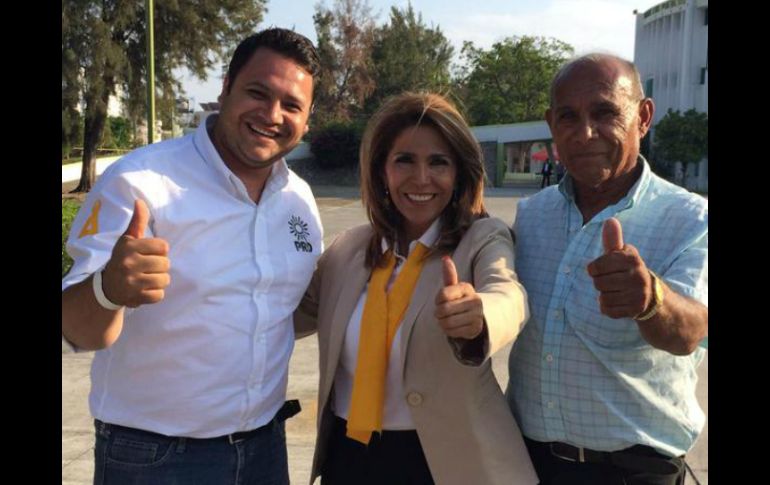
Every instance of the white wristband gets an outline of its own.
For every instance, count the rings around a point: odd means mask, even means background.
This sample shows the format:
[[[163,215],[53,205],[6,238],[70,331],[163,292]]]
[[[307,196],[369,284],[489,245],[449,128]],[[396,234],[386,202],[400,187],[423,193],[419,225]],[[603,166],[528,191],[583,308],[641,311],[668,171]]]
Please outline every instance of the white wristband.
[[[114,311],[122,309],[124,307],[121,305],[117,305],[110,301],[106,296],[103,291],[102,284],[102,274],[103,268],[95,272],[92,279],[93,287],[94,294],[97,301],[103,308]]]

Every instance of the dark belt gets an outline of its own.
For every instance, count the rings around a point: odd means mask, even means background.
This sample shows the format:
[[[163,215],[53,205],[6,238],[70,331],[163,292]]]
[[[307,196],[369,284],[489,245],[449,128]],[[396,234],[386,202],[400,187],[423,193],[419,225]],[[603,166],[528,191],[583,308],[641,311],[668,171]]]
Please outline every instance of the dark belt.
[[[280,423],[292,417],[301,411],[301,408],[298,400],[287,400],[282,406],[271,421],[264,425],[253,430],[233,433],[217,437],[207,438],[182,438],[186,440],[201,441],[226,441],[233,444],[247,440],[269,430],[273,423]],[[148,431],[103,422],[97,419],[95,423],[99,432],[104,434],[108,434],[110,429],[124,429],[131,432],[137,433],[144,433],[148,435],[161,436],[165,438],[183,439],[180,437],[172,437]]]
[[[301,407],[298,400],[287,400],[282,406],[271,421],[264,426],[248,431],[232,433],[232,434],[212,438],[208,438],[208,440],[227,440],[231,445],[254,437],[267,429],[273,422],[280,423],[292,417],[301,411]]]
[[[670,462],[671,458],[661,454],[650,447],[642,445],[638,445],[622,450],[611,452],[599,451],[577,447],[561,442],[540,443],[548,446],[552,455],[563,460],[580,463],[605,463],[631,470],[646,471],[663,474],[678,472],[678,467]]]
[[[589,449],[577,447],[564,443],[558,442],[547,443],[553,456],[569,461],[582,463],[585,462],[607,462],[611,453],[591,450]]]

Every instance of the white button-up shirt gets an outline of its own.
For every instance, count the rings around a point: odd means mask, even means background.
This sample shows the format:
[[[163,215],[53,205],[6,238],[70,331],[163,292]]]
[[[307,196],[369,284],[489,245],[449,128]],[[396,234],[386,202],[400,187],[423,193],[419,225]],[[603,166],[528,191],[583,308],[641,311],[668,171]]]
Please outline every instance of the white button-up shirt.
[[[98,180],[73,223],[67,249],[75,263],[62,283],[62,290],[78,282],[105,265],[117,238],[124,232],[132,215],[135,199],[141,198],[147,203],[151,216],[146,237],[159,237],[168,241],[171,281],[161,302],[126,310],[122,334],[111,347],[96,352],[91,371],[90,409],[95,419],[174,436],[207,438],[260,427],[270,421],[285,400],[289,360],[294,344],[292,314],[307,287],[323,244],[319,213],[309,186],[281,161],[275,163],[258,205],[250,198],[242,182],[226,166],[212,144],[206,127],[212,120],[208,118],[193,135],[137,149],[112,166]],[[97,234],[78,237],[96,202],[100,201]]]

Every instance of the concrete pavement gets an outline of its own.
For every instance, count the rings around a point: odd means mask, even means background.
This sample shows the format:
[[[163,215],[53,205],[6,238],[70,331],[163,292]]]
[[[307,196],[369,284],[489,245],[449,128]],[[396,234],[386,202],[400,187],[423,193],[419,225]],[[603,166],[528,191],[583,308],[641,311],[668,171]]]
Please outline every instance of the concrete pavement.
[[[88,411],[87,398],[90,387],[89,371],[93,352],[77,354],[66,353],[63,345],[62,362],[62,485],[85,485],[91,483],[93,471],[93,448],[94,440],[92,419]],[[315,437],[318,346],[314,336],[297,341],[290,365],[287,397],[301,400],[302,413],[287,421],[286,427],[291,483],[303,485],[308,483]],[[336,234],[348,228],[366,222],[365,214],[358,199],[358,188],[314,187],[325,232],[324,242],[327,246]],[[537,191],[531,188],[514,188],[510,189],[488,189],[485,201],[490,213],[511,224],[515,216],[515,208],[519,199]],[[687,458],[702,485],[708,485],[708,423],[701,437]],[[507,358],[510,350],[509,346],[496,354],[493,359],[494,372],[504,390],[507,382]],[[699,369],[698,400],[708,415],[708,356]]]
[[[81,175],[82,167],[82,162],[70,163],[62,166],[62,184],[79,180]],[[101,175],[104,170],[114,162],[120,158],[120,156],[115,156],[111,157],[106,157],[98,158],[96,162],[96,176]]]

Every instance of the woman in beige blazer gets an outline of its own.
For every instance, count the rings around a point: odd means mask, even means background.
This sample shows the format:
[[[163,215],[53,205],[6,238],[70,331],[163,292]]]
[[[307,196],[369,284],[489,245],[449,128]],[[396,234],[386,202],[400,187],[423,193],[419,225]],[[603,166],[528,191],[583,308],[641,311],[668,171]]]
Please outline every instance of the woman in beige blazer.
[[[323,485],[358,484],[422,485],[533,484],[538,482],[520,433],[492,371],[490,356],[516,338],[528,317],[527,297],[514,272],[512,233],[502,221],[489,217],[483,203],[484,172],[480,148],[461,115],[452,104],[439,95],[406,93],[389,99],[368,123],[360,149],[362,200],[371,223],[341,233],[323,254],[306,295],[294,318],[299,337],[318,330],[320,365],[318,432],[311,481],[321,474]]]

